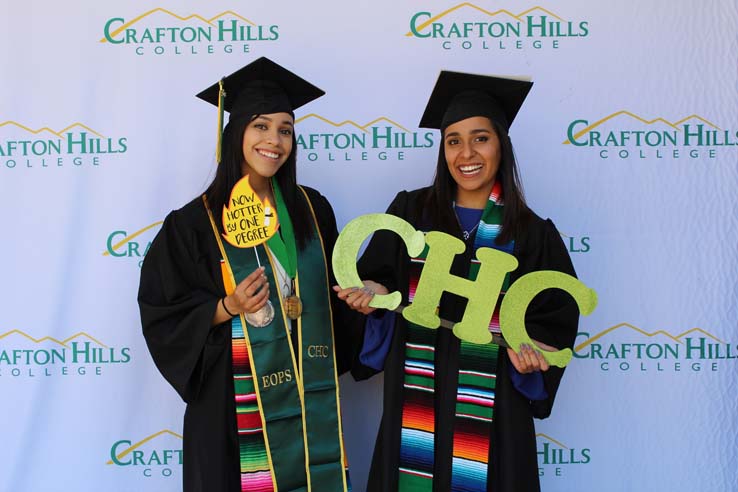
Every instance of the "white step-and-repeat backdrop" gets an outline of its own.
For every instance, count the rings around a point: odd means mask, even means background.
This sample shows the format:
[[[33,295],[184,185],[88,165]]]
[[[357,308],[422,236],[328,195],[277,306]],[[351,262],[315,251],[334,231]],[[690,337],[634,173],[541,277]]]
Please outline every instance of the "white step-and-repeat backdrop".
[[[416,126],[440,69],[532,77],[535,85],[511,132],[531,207],[556,221],[583,282],[598,291],[601,305],[581,323],[575,352],[550,419],[537,423],[540,475],[544,491],[738,491],[736,371],[738,367],[738,110],[738,7],[735,1],[636,1],[535,0],[310,2],[104,2],[4,1],[0,35],[0,189],[2,200],[0,351],[0,491],[175,491],[181,489],[182,402],[155,369],[141,334],[136,298],[141,261],[164,216],[200,193],[213,177],[216,111],[193,94],[259,56],[269,56],[326,90],[327,95],[298,113],[299,180],[322,191],[332,201],[340,227],[356,215],[383,210],[397,191],[427,185],[432,178],[439,135]],[[348,448],[355,490],[363,491],[380,410],[381,377],[361,384],[341,378]]]

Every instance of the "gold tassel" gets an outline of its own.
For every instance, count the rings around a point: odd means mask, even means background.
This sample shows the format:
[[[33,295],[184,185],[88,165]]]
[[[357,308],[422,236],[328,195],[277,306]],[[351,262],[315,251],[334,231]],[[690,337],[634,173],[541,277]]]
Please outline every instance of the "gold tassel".
[[[222,138],[223,130],[224,110],[224,106],[226,94],[223,83],[224,83],[224,78],[219,81],[218,113],[218,131],[217,135],[216,158],[217,163],[220,163],[222,158]]]

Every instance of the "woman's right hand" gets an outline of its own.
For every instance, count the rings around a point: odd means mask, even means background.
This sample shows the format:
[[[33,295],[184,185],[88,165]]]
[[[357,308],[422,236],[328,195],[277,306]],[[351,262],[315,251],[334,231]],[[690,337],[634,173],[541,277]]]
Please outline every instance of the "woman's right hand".
[[[362,288],[353,287],[355,288],[341,289],[340,286],[333,286],[333,290],[337,293],[338,298],[346,302],[349,307],[363,314],[368,315],[377,309],[369,306],[369,304],[376,294],[385,295],[388,293],[388,289],[381,284],[370,280],[364,280]]]
[[[267,302],[269,298],[269,286],[266,275],[264,273],[264,267],[259,267],[250,274],[237,285],[233,293],[227,296],[223,301],[228,311],[233,314],[250,313],[254,313],[263,307]]]
[[[508,356],[515,369],[521,374],[528,374],[534,372],[541,371],[545,372],[550,368],[549,364],[542,355],[541,350],[552,352],[559,350],[556,347],[550,346],[536,340],[532,340],[536,346],[535,348],[527,344],[520,344],[520,351],[517,353],[510,348],[507,349]]]

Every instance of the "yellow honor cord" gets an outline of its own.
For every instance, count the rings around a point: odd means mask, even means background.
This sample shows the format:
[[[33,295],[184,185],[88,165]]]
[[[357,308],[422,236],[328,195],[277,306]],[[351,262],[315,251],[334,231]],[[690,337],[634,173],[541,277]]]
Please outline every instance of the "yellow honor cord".
[[[219,84],[218,111],[218,121],[216,153],[216,160],[219,164],[222,159],[222,139],[223,129],[224,109],[224,105],[226,94],[223,83],[224,79],[220,79]]]

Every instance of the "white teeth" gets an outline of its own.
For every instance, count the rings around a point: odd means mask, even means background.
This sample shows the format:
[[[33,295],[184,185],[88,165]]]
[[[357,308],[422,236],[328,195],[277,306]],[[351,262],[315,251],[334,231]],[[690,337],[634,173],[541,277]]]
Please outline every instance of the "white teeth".
[[[277,159],[279,156],[279,154],[267,151],[262,150],[258,150],[258,151],[260,154],[273,159]]]
[[[483,167],[480,163],[475,165],[470,165],[460,166],[459,169],[462,173],[469,174],[473,173],[479,170]]]

